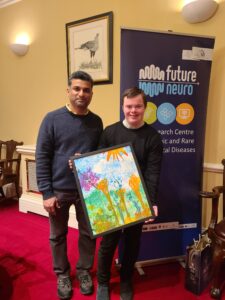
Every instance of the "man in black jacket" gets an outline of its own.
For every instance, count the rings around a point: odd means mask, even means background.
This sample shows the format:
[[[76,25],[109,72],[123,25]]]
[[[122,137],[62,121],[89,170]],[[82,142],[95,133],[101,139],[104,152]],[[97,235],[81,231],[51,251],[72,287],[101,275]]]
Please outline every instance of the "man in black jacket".
[[[145,109],[147,104],[145,95],[142,90],[135,87],[125,91],[122,97],[122,106],[125,118],[122,123],[121,121],[107,127],[103,132],[100,142],[100,147],[105,148],[129,142],[132,143],[148,192],[156,216],[158,215],[157,202],[157,194],[163,148],[161,138],[158,132],[143,121]],[[122,233],[124,236],[124,250],[122,256],[120,275],[120,300],[133,300],[132,276],[135,262],[137,259],[139,250],[141,233],[143,224],[140,223],[124,229],[123,232],[119,230],[103,236],[98,254],[98,266],[97,277],[98,281],[97,300],[109,300],[109,291],[110,271],[114,253]]]
[[[79,257],[76,267],[76,275],[80,282],[80,290],[82,294],[91,294],[93,291],[93,284],[89,272],[93,264],[95,248],[95,241],[90,238],[81,203],[75,183],[74,175],[68,165],[69,157],[75,154],[85,153],[96,150],[103,127],[101,118],[87,109],[92,97],[93,80],[90,75],[84,72],[78,71],[72,74],[69,79],[67,91],[70,102],[63,107],[51,112],[46,115],[41,124],[37,140],[36,155],[36,161],[37,179],[39,190],[43,196],[43,203],[45,210],[49,213],[50,227],[50,242],[52,253],[54,270],[58,278],[57,285],[58,295],[60,299],[69,299],[72,295],[72,286],[70,276],[70,266],[67,255],[67,238],[69,211],[71,204],[75,205],[79,231],[79,239],[78,243],[79,253]]]

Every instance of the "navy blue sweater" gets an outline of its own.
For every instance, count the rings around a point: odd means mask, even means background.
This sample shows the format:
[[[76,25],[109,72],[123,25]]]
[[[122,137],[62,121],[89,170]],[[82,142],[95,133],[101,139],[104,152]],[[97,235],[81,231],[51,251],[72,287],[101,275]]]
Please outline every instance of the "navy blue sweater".
[[[147,188],[151,203],[156,206],[157,200],[158,186],[160,173],[163,148],[161,137],[157,131],[154,128],[147,124],[145,124],[141,127],[137,129],[129,129],[124,126],[122,122],[118,122],[105,128],[101,137],[100,142],[100,147],[103,148],[109,147],[129,142],[132,143],[134,150],[136,156]]]
[[[43,120],[39,131],[36,149],[36,166],[37,182],[39,190],[43,195],[43,199],[47,199],[54,196],[54,190],[72,191],[76,189],[74,174],[68,165],[68,159],[76,153],[84,153],[96,150],[103,127],[102,121],[100,117],[91,112],[86,115],[76,115],[69,111],[66,107],[63,107],[47,114]]]

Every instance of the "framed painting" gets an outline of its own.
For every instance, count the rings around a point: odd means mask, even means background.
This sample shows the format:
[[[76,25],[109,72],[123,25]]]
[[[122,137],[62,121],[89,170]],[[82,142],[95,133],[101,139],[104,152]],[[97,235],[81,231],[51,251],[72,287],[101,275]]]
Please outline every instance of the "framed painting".
[[[127,143],[114,147],[99,150],[82,155],[71,157],[76,181],[92,238],[132,225],[136,223],[143,222],[147,219],[154,218],[154,211],[150,202],[146,188],[131,144]]]
[[[67,57],[67,62],[68,76],[75,71],[80,70],[87,72],[92,76],[95,84],[101,84],[112,83],[113,79],[113,58],[112,54],[113,46],[113,12],[108,12],[103,14],[72,22],[66,24]]]

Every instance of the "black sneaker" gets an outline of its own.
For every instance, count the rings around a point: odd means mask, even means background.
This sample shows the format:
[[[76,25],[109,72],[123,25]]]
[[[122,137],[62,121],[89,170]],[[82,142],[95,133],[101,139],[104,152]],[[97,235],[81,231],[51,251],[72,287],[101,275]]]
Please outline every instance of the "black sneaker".
[[[107,300],[111,299],[109,297],[109,287],[107,286],[101,285],[99,284],[97,288],[96,300]]]
[[[81,294],[85,295],[89,295],[93,293],[94,289],[92,279],[89,273],[87,272],[80,272],[77,276],[78,279],[80,283],[80,290]]]
[[[121,281],[120,284],[120,300],[133,300],[133,289],[132,282],[130,281]]]
[[[72,290],[72,285],[71,280],[69,276],[65,276],[59,275],[57,281],[57,287],[58,297],[61,299],[70,299],[72,296],[73,291]]]

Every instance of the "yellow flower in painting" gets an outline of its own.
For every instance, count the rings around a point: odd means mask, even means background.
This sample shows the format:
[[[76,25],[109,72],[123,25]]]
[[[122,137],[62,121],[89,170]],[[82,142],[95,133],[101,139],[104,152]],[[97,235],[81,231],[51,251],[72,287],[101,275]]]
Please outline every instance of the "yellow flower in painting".
[[[145,205],[142,199],[141,193],[140,190],[140,184],[141,182],[139,177],[138,177],[134,174],[132,175],[131,175],[129,180],[129,184],[131,188],[135,194],[138,200],[139,200],[143,210],[144,208],[145,210]]]
[[[128,156],[127,152],[125,151],[123,147],[121,148],[120,148],[112,150],[107,151],[107,158],[106,156],[107,161],[109,161],[112,155],[113,160],[117,160],[115,159],[119,160],[119,158],[123,158],[122,155],[124,155]]]
[[[101,182],[100,180],[96,186],[96,188],[100,190],[105,194],[109,194],[108,187],[108,180],[106,179],[102,179]]]
[[[139,177],[138,177],[134,174],[132,175],[131,176],[129,180],[129,184],[134,191],[139,190],[140,182],[141,182]]]

